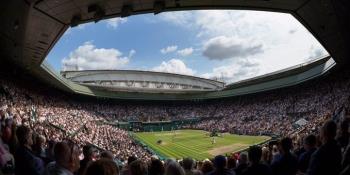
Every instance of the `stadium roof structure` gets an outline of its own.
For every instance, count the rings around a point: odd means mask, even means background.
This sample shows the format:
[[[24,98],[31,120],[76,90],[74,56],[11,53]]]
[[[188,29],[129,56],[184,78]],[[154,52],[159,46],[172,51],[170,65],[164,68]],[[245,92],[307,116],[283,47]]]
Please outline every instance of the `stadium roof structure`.
[[[83,74],[82,76],[91,74],[96,75],[97,71],[78,71],[62,72],[66,78],[54,72],[50,65],[45,62],[40,66],[54,77],[52,78],[61,82],[57,84],[58,88],[70,90],[71,92],[93,96],[110,98],[125,99],[148,100],[193,100],[218,98],[229,97],[254,93],[270,90],[296,85],[314,78],[321,76],[338,64],[329,56],[327,56],[322,58],[298,65],[279,71],[260,76],[259,77],[246,80],[230,84],[220,90],[196,91],[182,90],[180,89],[176,91],[160,89],[155,93],[144,89],[143,91],[136,91],[129,88],[122,90],[116,90],[112,87],[94,86],[88,86],[84,84],[74,82],[68,79],[76,77],[79,78],[79,74]],[[133,72],[136,73],[142,73],[151,75],[153,74],[157,74],[157,72],[130,71],[124,71],[129,73]],[[184,76],[191,80],[191,78],[203,81],[205,80],[214,82],[221,83],[213,80],[209,80],[190,76]],[[183,76],[183,75],[164,73],[159,73],[159,75],[174,76]],[[108,74],[108,71],[99,71],[105,75]],[[114,75],[118,75],[117,71],[113,71]],[[127,79],[123,79],[123,83],[127,83]],[[119,73],[124,72],[119,70]]]
[[[143,0],[137,1],[127,0],[12,0],[1,2],[0,10],[0,57],[12,61],[47,83],[53,86],[69,92],[99,96],[132,99],[192,99],[217,98],[261,91],[294,84],[322,74],[335,64],[341,66],[349,63],[350,55],[349,45],[350,41],[350,2],[346,0],[295,0],[291,1],[283,0],[180,0]],[[310,66],[302,65],[292,70],[286,70],[287,73],[279,72],[227,86],[224,90],[220,91],[179,95],[167,94],[133,93],[117,92],[111,93],[75,83],[64,78],[56,72],[46,63],[45,58],[56,43],[70,26],[73,27],[83,23],[116,17],[120,17],[148,13],[159,13],[167,11],[192,10],[200,9],[242,9],[281,12],[291,14],[308,29],[327,51],[332,56],[317,61]],[[282,76],[276,79],[270,77]]]
[[[153,93],[158,93],[162,92],[167,93],[174,93],[197,92],[204,92],[217,91],[223,89],[225,84],[223,82],[207,79],[191,76],[177,74],[158,72],[145,71],[131,70],[85,70],[81,71],[61,71],[61,76],[81,85],[87,86],[91,88],[104,89],[110,91],[144,92]]]

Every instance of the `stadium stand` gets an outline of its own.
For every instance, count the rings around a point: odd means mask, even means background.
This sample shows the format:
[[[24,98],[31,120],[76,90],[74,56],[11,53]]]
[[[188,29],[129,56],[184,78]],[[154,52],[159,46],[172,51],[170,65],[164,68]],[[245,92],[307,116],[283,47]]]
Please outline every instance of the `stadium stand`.
[[[350,53],[349,15],[350,3],[346,0],[308,0],[286,1],[280,0],[266,1],[214,1],[208,0],[176,1],[94,1],[76,1],[12,0],[2,2],[0,13],[1,24],[0,35],[0,175],[90,175],[94,174],[115,175],[181,175],[194,174],[215,175],[219,174],[230,175],[249,175],[256,174],[279,175],[297,174],[318,175],[350,175],[349,108],[349,99],[350,72],[348,68]],[[230,98],[180,102],[143,102],[110,100],[87,97],[71,93],[70,87],[73,83],[56,76],[45,64],[44,58],[67,29],[87,22],[121,16],[122,17],[145,13],[159,13],[165,11],[211,9],[227,9],[246,9],[263,10],[290,13],[302,23],[320,42],[335,60],[338,69],[332,69],[328,74],[296,86]],[[277,140],[262,145],[252,146],[246,151],[237,152],[227,156],[219,155],[212,159],[198,160],[187,158],[180,160],[161,160],[146,148],[139,144],[130,136],[128,131],[115,126],[110,122],[152,122],[194,119],[200,122],[187,124],[180,127],[253,135],[276,135]],[[21,67],[17,69],[3,61],[5,59]],[[66,86],[61,91],[54,88],[62,87],[62,81]]]
[[[348,90],[350,71],[342,69],[333,71],[324,77],[292,87],[246,96],[200,102],[174,103],[156,103],[144,104],[87,98],[82,100],[80,96],[74,96],[46,87],[39,82],[35,83],[27,78],[21,78],[13,79],[12,73],[2,71],[0,88],[1,120],[1,169],[3,174],[24,174],[31,172],[30,174],[68,174],[76,171],[82,174],[90,174],[84,170],[96,171],[116,167],[106,167],[98,162],[89,164],[99,159],[99,152],[108,150],[123,174],[136,172],[129,172],[132,165],[138,171],[147,172],[155,161],[154,155],[142,146],[136,143],[126,130],[108,124],[109,121],[128,121],[130,118],[135,121],[156,121],[178,119],[198,118],[200,122],[182,126],[186,128],[197,128],[209,131],[215,129],[221,132],[228,132],[252,135],[275,134],[284,139],[273,146],[268,144],[261,147],[252,147],[248,152],[250,164],[235,173],[240,174],[252,174],[260,169],[265,169],[266,174],[294,174],[298,173],[317,174],[324,172],[337,172],[349,170],[349,165],[346,157],[341,158],[342,154],[349,154],[349,121],[348,114],[350,94]],[[210,174],[233,174],[236,169],[232,167],[228,170],[222,161],[227,158],[222,156],[211,160],[199,161],[194,164],[196,173],[201,174],[201,170],[207,161],[213,164],[214,170]],[[165,167],[154,167],[148,171],[169,172],[183,174],[182,161],[167,161],[163,164],[153,165]],[[306,138],[311,134],[319,135],[314,154],[304,155],[310,149],[305,145],[309,144]],[[295,122],[301,118],[308,122],[302,126],[294,126]],[[84,157],[85,163],[80,163],[83,170],[73,163]],[[337,127],[336,123],[342,122],[337,138],[335,136]],[[327,160],[327,156],[335,157],[331,165]],[[264,149],[264,165],[259,164]],[[234,153],[231,157],[237,161],[238,153]],[[298,159],[302,163],[304,168],[298,165]],[[291,165],[295,168],[286,172]],[[131,163],[134,159],[135,164]],[[326,166],[327,171],[323,170]]]

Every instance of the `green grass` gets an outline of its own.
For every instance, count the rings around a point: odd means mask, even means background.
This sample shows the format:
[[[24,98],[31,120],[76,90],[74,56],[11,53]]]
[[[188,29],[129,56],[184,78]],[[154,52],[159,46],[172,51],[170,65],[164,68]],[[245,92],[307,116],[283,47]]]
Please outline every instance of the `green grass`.
[[[139,140],[147,145],[153,150],[157,153],[167,158],[178,158],[190,157],[194,158],[198,160],[202,160],[206,158],[211,158],[219,154],[223,154],[230,153],[244,149],[252,145],[260,143],[270,139],[270,137],[264,136],[247,136],[241,135],[225,134],[221,137],[216,137],[216,143],[212,145],[212,138],[208,136],[208,132],[203,131],[199,130],[177,130],[175,136],[174,131],[156,132],[144,132],[134,133],[135,137]],[[157,144],[157,140],[162,140],[162,144]]]

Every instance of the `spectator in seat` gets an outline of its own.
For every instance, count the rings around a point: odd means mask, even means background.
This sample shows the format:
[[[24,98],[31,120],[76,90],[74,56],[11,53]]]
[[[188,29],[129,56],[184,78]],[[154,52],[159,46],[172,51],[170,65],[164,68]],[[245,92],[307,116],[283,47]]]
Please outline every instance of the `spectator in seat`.
[[[240,153],[238,161],[238,165],[236,169],[235,170],[235,171],[237,175],[241,175],[244,169],[245,170],[248,166],[248,156],[246,152],[241,152],[243,153]]]
[[[319,149],[315,151],[311,158],[309,167],[307,171],[307,175],[338,175],[341,169],[341,158],[342,160],[341,150],[337,143],[335,139],[337,128],[336,123],[333,121],[327,121],[323,126],[321,129],[321,134],[320,132],[322,143],[323,143]]]
[[[48,161],[47,163],[54,161],[54,147],[56,143],[55,141],[51,140],[50,139],[47,143],[47,148],[45,149],[45,153],[47,161]]]
[[[96,151],[94,147],[91,145],[85,145],[83,148],[83,153],[84,157],[83,160],[80,161],[80,164],[79,175],[83,175],[83,171],[84,172],[86,168],[89,163],[89,162],[93,161],[93,156],[95,151]]]
[[[15,153],[15,174],[18,175],[39,175],[43,174],[44,170],[44,165],[43,161],[39,158],[35,156],[31,149],[32,145],[33,145],[32,134],[31,130],[26,126],[22,125],[17,128],[16,133],[17,138],[19,143],[19,147],[17,149]]]
[[[308,135],[304,140],[304,146],[305,152],[304,152],[299,156],[298,161],[298,168],[300,172],[305,173],[306,173],[307,168],[309,167],[309,163],[312,155],[316,150],[317,137],[314,135]]]
[[[129,158],[128,156],[127,165],[128,166],[125,166],[121,173],[123,175],[129,175],[130,173],[129,174],[130,168],[131,163],[137,160],[138,159],[134,156],[130,156]]]
[[[156,175],[164,175],[164,166],[162,162],[158,159],[152,159],[151,162],[149,169],[149,174]]]
[[[6,174],[13,174],[14,172],[14,167],[15,164],[13,155],[9,152],[7,145],[3,144],[3,143],[0,137],[0,175],[1,173]],[[0,134],[1,136],[1,131]]]
[[[200,170],[202,171],[202,173],[206,175],[207,174],[213,171],[214,169],[213,163],[209,160],[207,158],[205,161],[204,159],[202,166]]]
[[[278,149],[278,146],[277,145],[273,145],[272,147],[271,154],[272,158],[271,156],[271,164],[272,164],[281,157],[281,155]]]
[[[188,175],[196,175],[201,173],[194,169],[195,167],[195,161],[191,158],[185,158],[182,162],[183,167],[185,171],[185,174]]]
[[[295,175],[297,172],[297,160],[296,156],[291,153],[292,146],[293,144],[292,139],[291,139],[287,137],[281,140],[279,144],[279,148],[280,156],[276,158],[276,159],[272,164],[271,166],[273,174],[276,175]]]
[[[173,160],[167,160],[165,170],[165,175],[185,175],[185,171],[184,170],[179,163]]]
[[[119,175],[119,170],[116,164],[112,160],[103,158],[94,162],[90,162],[86,170],[86,171],[85,175]]]
[[[40,135],[36,135],[35,138],[35,142],[33,146],[32,147],[33,151],[35,154],[37,156],[43,159],[44,158],[46,158],[45,147],[46,140],[44,136]]]
[[[10,142],[13,135],[11,127],[12,125],[12,121],[9,119],[5,119],[4,126],[1,127],[1,131],[2,135],[1,133],[2,140],[5,144],[9,145]]]
[[[211,175],[235,175],[235,173],[231,171],[226,168],[227,164],[227,161],[225,156],[219,155],[214,158],[214,164],[215,170],[208,174]]]
[[[268,147],[263,147],[262,150],[262,157],[261,155],[262,158],[261,159],[262,163],[269,165],[270,163],[270,151]]]
[[[345,120],[341,122],[340,127],[339,136],[337,137],[337,141],[341,148],[341,149],[345,151],[345,149],[347,146],[349,142],[350,137],[349,128],[349,122],[346,120]]]
[[[234,173],[236,171],[234,171],[236,167],[236,163],[237,161],[234,156],[230,156],[227,161],[227,167],[230,171]]]
[[[147,175],[148,173],[146,164],[142,161],[140,160],[137,160],[133,161],[130,165],[130,169],[129,171],[130,175]]]
[[[72,142],[68,141],[64,141],[56,144],[54,149],[55,161],[48,164],[45,171],[45,175],[72,175],[79,170],[80,165],[79,158],[79,150],[77,146]]]
[[[250,165],[243,171],[243,175],[270,175],[272,174],[270,168],[266,164],[260,163],[262,155],[262,150],[260,146],[253,146],[249,148],[248,154]]]

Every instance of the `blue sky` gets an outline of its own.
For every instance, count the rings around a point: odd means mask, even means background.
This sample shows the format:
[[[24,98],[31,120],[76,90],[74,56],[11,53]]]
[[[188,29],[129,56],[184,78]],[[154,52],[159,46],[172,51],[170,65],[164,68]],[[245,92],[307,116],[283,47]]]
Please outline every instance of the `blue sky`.
[[[47,60],[57,71],[64,70],[113,69],[122,69],[145,70],[176,73],[198,76],[206,78],[221,78],[228,82],[232,82],[264,74],[308,61],[319,57],[327,53],[314,37],[296,20],[288,14],[252,11],[236,11],[210,10],[204,11],[168,12],[157,15],[150,14],[133,16],[126,18],[115,18],[93,23],[84,24],[67,30],[63,36],[49,54]]]

